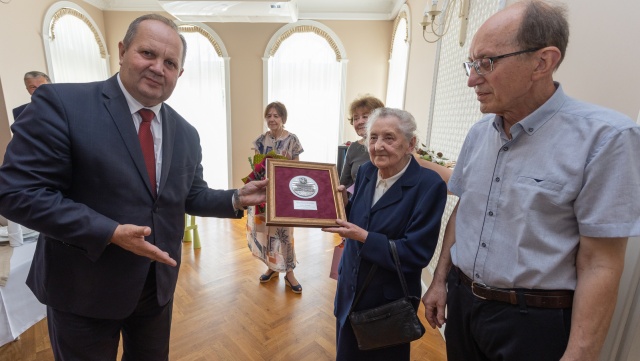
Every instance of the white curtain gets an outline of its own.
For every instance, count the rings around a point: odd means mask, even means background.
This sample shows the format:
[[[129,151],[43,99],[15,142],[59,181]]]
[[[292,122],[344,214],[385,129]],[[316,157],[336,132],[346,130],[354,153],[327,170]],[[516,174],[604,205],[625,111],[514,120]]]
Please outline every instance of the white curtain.
[[[409,44],[406,38],[407,30],[407,20],[401,17],[398,22],[393,41],[393,46],[391,56],[389,62],[389,69],[386,102],[386,107],[399,108],[404,108],[408,58]]]
[[[295,33],[282,42],[275,55],[269,59],[268,90],[268,102],[279,101],[285,104],[288,111],[288,117],[285,128],[298,136],[304,149],[300,160],[329,163],[335,163],[339,136],[340,116],[340,104],[342,84],[342,66],[326,39],[314,33],[313,32]]]
[[[53,73],[53,80],[58,83],[68,83],[87,82],[104,80],[109,76],[107,64],[107,59],[101,56],[99,46],[93,33],[87,24],[82,20],[72,15],[64,15],[59,18],[55,24],[54,31],[55,38],[50,41],[50,49]]]
[[[228,140],[227,125],[225,63],[223,58],[218,55],[210,41],[200,33],[194,32],[182,32],[187,42],[187,55],[184,66],[184,70],[171,97],[166,102],[198,130],[203,157],[204,178],[210,187],[216,189],[227,189],[229,185],[228,154],[227,149]]]

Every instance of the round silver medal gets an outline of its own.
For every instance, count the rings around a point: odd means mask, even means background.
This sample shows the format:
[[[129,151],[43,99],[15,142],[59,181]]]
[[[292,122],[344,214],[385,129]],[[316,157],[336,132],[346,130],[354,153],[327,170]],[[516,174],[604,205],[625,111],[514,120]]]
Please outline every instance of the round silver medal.
[[[289,183],[289,187],[292,193],[301,198],[306,198],[304,199],[313,198],[318,192],[318,186],[316,181],[311,178],[306,176],[300,175],[292,178]]]

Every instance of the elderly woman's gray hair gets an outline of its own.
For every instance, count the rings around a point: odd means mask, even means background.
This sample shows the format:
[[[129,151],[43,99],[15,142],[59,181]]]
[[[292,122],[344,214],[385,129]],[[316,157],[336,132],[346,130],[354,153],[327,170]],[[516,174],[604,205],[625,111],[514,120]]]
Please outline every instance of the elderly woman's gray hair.
[[[395,117],[398,121],[398,127],[401,133],[405,136],[406,140],[410,142],[412,138],[417,137],[416,134],[417,126],[414,117],[409,112],[395,108],[382,107],[373,111],[369,117],[367,124],[367,141],[368,141],[371,129],[374,123],[380,118]]]

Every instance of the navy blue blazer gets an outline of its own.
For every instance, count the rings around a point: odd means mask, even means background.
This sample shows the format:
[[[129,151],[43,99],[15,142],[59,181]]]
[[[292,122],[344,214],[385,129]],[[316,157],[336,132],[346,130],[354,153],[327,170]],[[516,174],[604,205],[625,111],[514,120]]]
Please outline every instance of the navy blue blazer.
[[[24,110],[29,104],[30,103],[27,103],[15,108],[12,110],[14,121],[18,119],[18,117]]]
[[[446,184],[437,173],[422,167],[412,157],[406,172],[386,192],[372,208],[371,206],[377,179],[378,169],[370,162],[363,164],[357,174],[354,193],[347,206],[348,221],[369,231],[365,244],[347,238],[340,264],[334,311],[339,327],[349,327],[348,314],[356,294],[361,288],[373,264],[377,264],[378,268],[370,284],[363,294],[354,310],[369,309],[398,299],[404,296],[389,247],[389,240],[395,241],[400,261],[410,295],[421,297],[421,273],[431,260],[438,240],[441,221],[447,198]]]
[[[235,212],[232,205],[232,191],[211,190],[203,179],[200,140],[196,129],[166,104],[162,104],[163,153],[161,174],[157,200],[153,196],[136,130],[125,98],[115,76],[105,81],[81,84],[44,84],[35,92],[30,105],[12,126],[14,135],[8,146],[0,173],[0,214],[41,233],[27,282],[39,301],[59,310],[89,317],[113,319],[124,318],[134,310],[140,296],[151,261],[108,243],[118,224],[131,224],[151,227],[152,232],[146,239],[171,255],[179,263],[177,268],[155,262],[159,305],[164,305],[172,298],[176,285],[181,254],[185,212],[198,216],[241,217],[242,213]]]

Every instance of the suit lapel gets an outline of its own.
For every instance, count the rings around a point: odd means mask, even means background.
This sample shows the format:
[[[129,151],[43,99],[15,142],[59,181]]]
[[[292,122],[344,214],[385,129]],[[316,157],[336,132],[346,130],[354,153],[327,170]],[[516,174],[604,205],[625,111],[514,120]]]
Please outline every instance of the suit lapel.
[[[350,202],[354,205],[349,209],[349,221],[364,228],[368,228],[369,222],[371,215],[370,211],[375,187],[375,183],[377,168],[373,166],[369,166],[366,162],[360,169],[365,171],[358,175],[356,182],[356,190]],[[362,247],[362,243],[356,241],[356,245],[359,250]]]
[[[416,169],[420,167],[412,156],[409,166],[403,175],[394,183],[392,187],[388,189],[371,209],[371,213],[374,213],[379,210],[401,201],[403,197],[403,187],[411,186],[417,183],[419,173]]]
[[[104,82],[103,93],[105,97],[105,106],[116,126],[135,165],[141,177],[145,184],[150,196],[153,196],[152,189],[146,169],[145,163],[135,126],[125,97],[120,88],[117,80],[117,76],[114,76]]]
[[[402,192],[401,185],[397,183],[401,180],[399,179],[392,187],[387,190],[373,207],[372,206],[371,212],[374,213],[397,202],[399,202],[402,198]]]
[[[364,179],[361,189],[362,189],[360,197],[361,197],[364,204],[363,208],[366,210],[370,210],[374,195],[377,177],[377,167],[370,167],[366,173],[363,173]]]
[[[160,187],[158,191],[158,196],[159,198],[167,180],[172,160],[174,146],[176,127],[176,121],[173,116],[173,112],[169,111],[167,106],[164,103],[161,109],[162,119],[162,164],[160,180]]]

